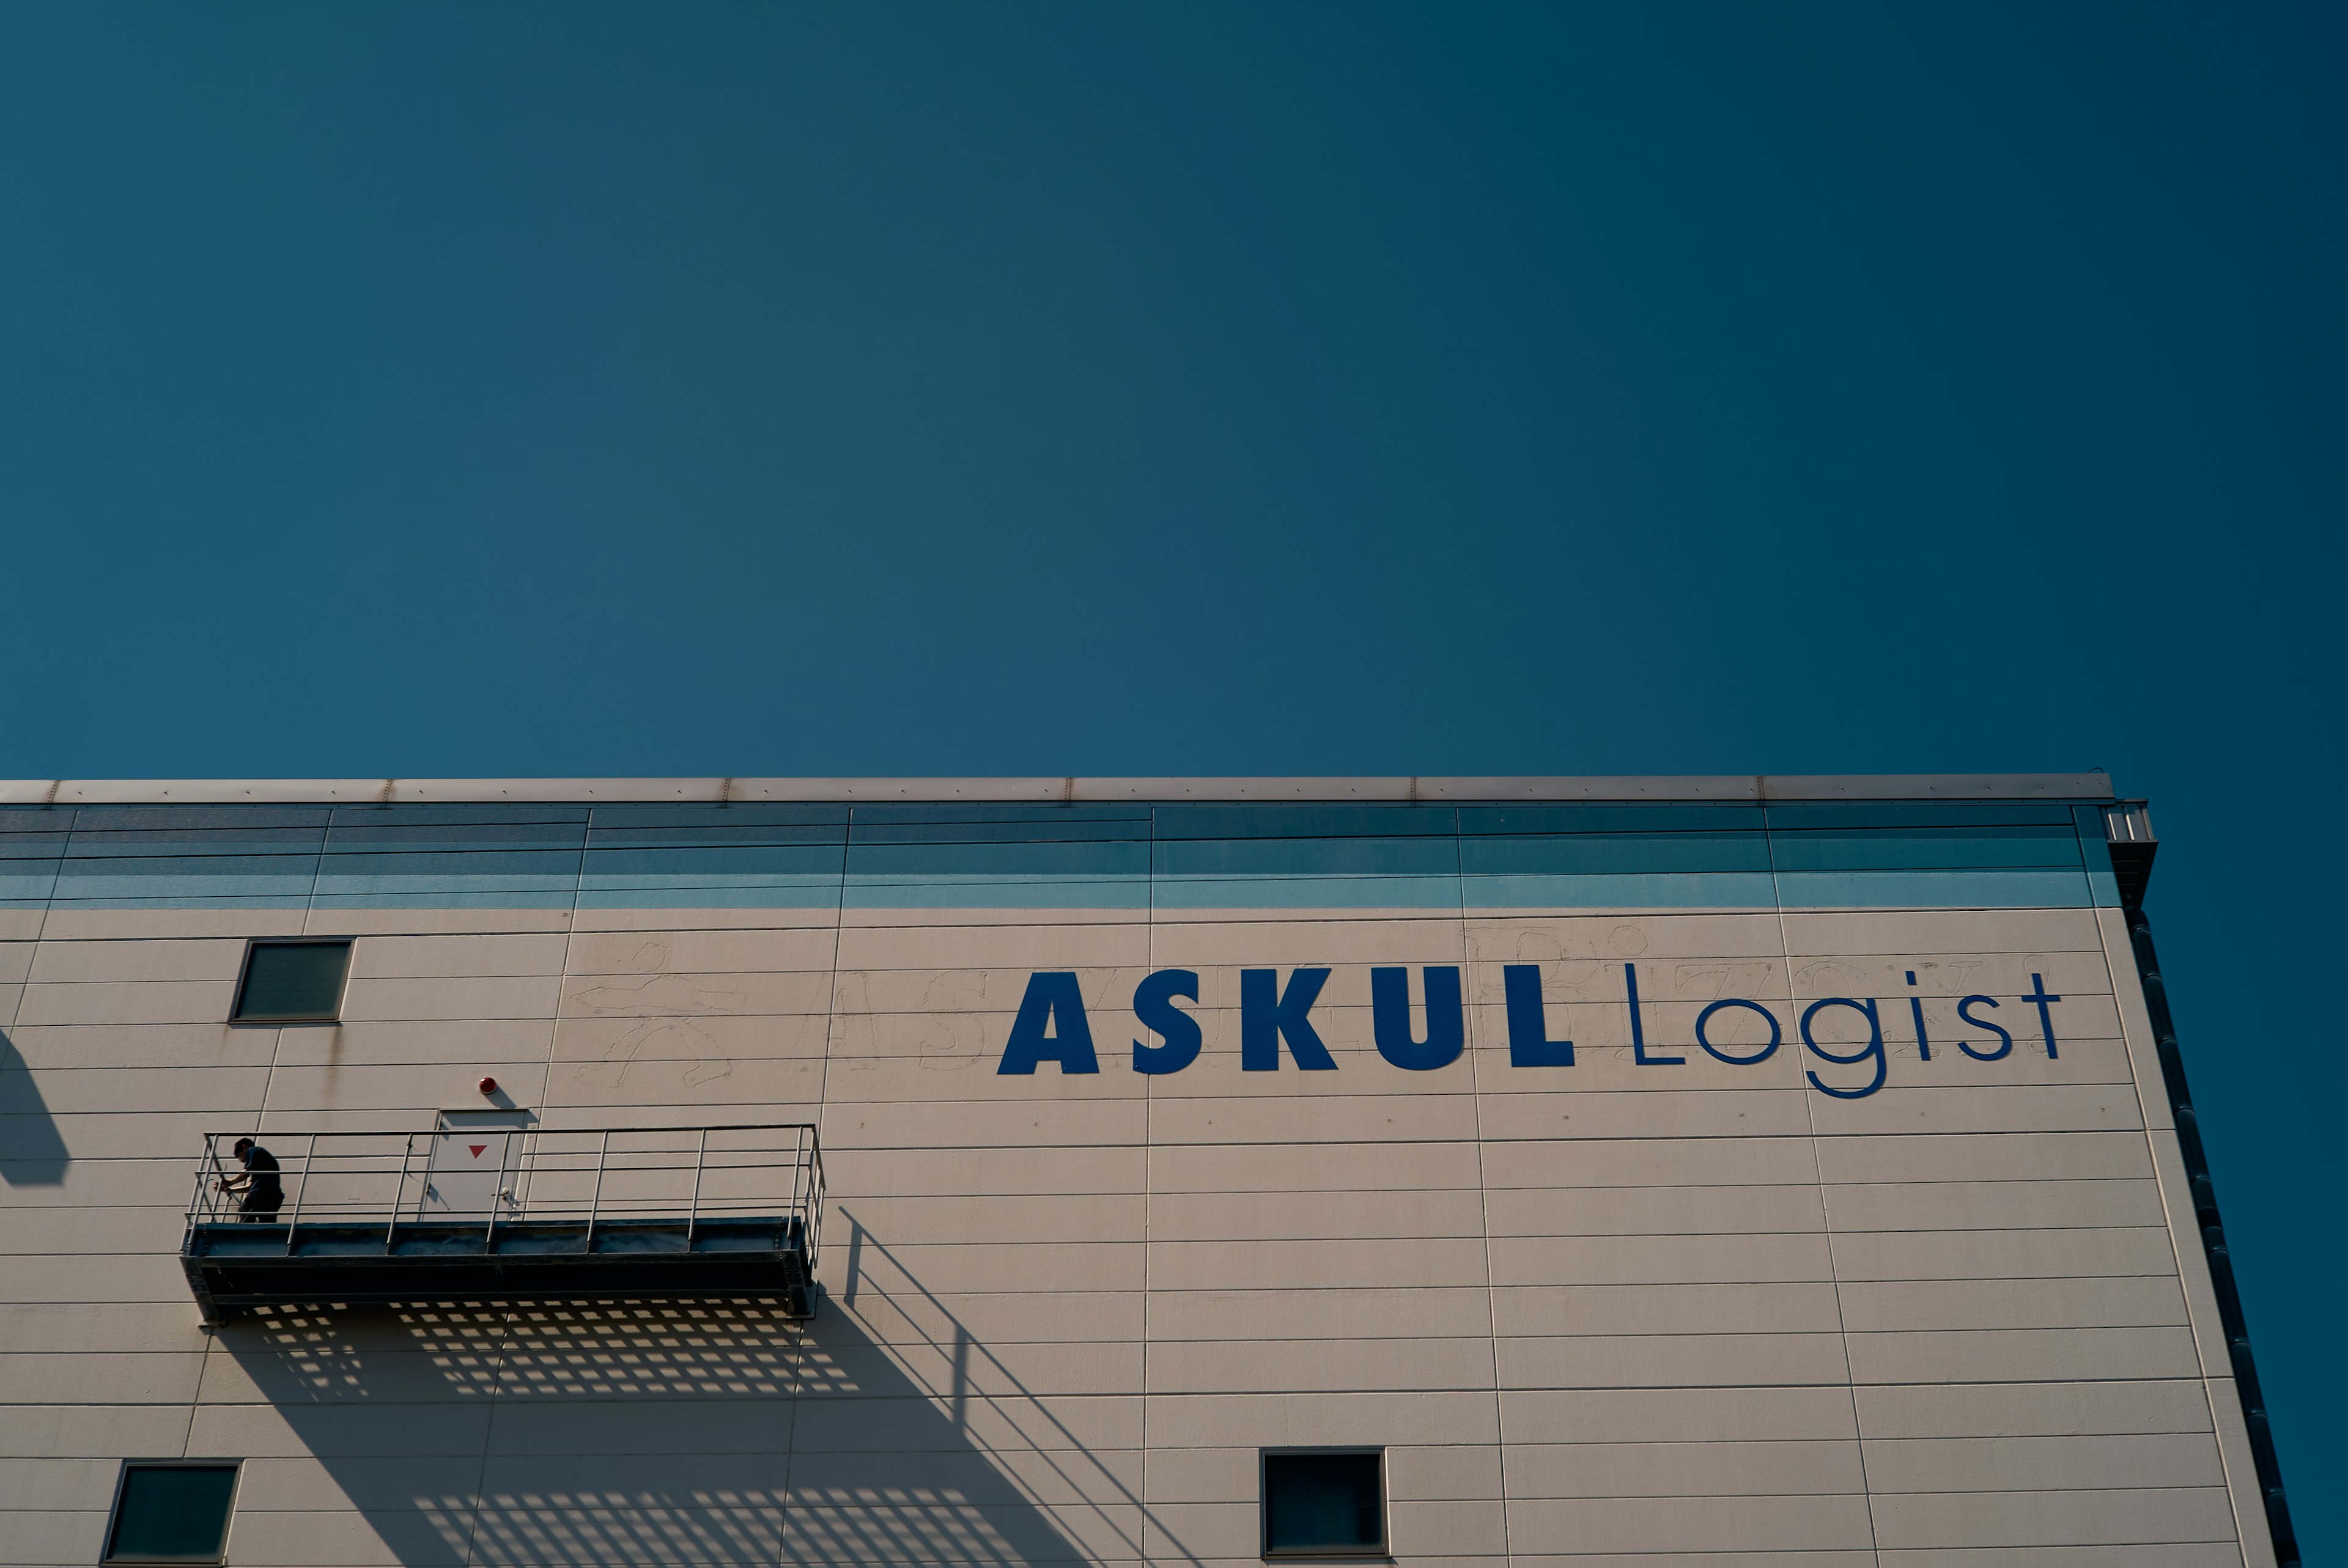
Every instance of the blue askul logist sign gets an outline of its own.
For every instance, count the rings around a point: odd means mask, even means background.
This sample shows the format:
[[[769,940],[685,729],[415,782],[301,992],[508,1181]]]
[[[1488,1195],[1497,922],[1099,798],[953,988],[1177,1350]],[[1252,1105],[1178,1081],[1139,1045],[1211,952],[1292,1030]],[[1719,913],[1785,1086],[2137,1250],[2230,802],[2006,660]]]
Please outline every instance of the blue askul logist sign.
[[[1437,1071],[1458,1060],[1467,1047],[1466,1012],[1461,968],[1455,965],[1419,968],[1425,1030],[1414,1024],[1409,968],[1375,966],[1369,970],[1374,1040],[1378,1054],[1394,1067],[1409,1071]],[[1312,1011],[1333,971],[1324,966],[1290,968],[1243,968],[1240,976],[1241,1065],[1245,1071],[1279,1071],[1284,1055],[1301,1071],[1335,1071],[1339,1065],[1313,1025]],[[1748,998],[1714,999],[1697,1014],[1689,1040],[1660,1040],[1652,1036],[1634,964],[1621,966],[1633,1061],[1660,1069],[1687,1064],[1691,1048],[1729,1065],[1754,1066],[1771,1060],[1785,1044],[1786,1027],[1776,1009]],[[1793,1023],[1803,1050],[1831,1075],[1806,1066],[1805,1076],[1816,1091],[1838,1099],[1863,1099],[1884,1088],[1890,1074],[1882,1001],[1878,998],[1829,997],[1801,1004]],[[1031,1075],[1046,1061],[1065,1073],[1097,1073],[1101,1070],[1091,1023],[1075,971],[1032,972],[998,1066],[1000,1075]],[[1202,1025],[1179,1003],[1199,1001],[1199,976],[1193,969],[1152,971],[1135,989],[1131,1014],[1156,1044],[1137,1037],[1131,1044],[1131,1070],[1152,1075],[1181,1072],[1199,1059],[1205,1044]],[[2033,1010],[2040,1041],[2050,1061],[2060,1056],[2052,1008],[2063,1000],[2034,972],[2030,993],[2006,999],[1978,992],[1958,999],[1957,1017],[1981,1036],[1962,1035],[1937,1042],[1977,1061],[1995,1061],[2013,1053],[2016,1033],[1998,1018],[2027,1020],[2030,1013],[2001,1011],[2010,1004]],[[1515,1067],[1572,1067],[1576,1062],[1572,1040],[1550,1037],[1539,964],[1505,965],[1503,976],[1509,1063]],[[1908,996],[1908,1023],[1921,1061],[1931,1061],[1935,1045],[1919,996]],[[1725,1039],[1735,1014],[1756,1014],[1766,1030],[1765,1042],[1732,1044]],[[1820,1030],[1837,1022],[1864,1030],[1863,1043],[1819,1039]]]

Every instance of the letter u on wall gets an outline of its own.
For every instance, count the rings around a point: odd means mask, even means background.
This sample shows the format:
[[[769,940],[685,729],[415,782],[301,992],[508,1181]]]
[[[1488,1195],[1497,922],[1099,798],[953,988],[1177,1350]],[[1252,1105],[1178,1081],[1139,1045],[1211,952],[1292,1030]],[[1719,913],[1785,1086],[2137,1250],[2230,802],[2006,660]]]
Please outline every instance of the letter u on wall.
[[[1374,967],[1371,971],[1375,1040],[1379,1053],[1393,1065],[1413,1071],[1430,1071],[1448,1065],[1463,1053],[1465,1040],[1464,1012],[1460,970],[1456,965],[1422,968],[1427,1031],[1426,1040],[1415,1040],[1410,1017],[1407,969],[1398,967]]]

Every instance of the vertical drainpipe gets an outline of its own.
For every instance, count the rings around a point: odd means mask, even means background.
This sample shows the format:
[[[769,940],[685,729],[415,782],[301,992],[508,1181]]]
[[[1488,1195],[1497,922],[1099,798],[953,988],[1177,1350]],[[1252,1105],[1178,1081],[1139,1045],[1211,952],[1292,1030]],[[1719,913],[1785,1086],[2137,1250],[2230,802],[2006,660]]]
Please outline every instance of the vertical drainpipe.
[[[2142,905],[2156,846],[2141,801],[2106,808],[2106,832],[2131,943],[2219,1312],[2276,1558],[2281,1568],[2300,1568],[2301,1562],[2243,1310],[2169,1007],[2148,920]]]

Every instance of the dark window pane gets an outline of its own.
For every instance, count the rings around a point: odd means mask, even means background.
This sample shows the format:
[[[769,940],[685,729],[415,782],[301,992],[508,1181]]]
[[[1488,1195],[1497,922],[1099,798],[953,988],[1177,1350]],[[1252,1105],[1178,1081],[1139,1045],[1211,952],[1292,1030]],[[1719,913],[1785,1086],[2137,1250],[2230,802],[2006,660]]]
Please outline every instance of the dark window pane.
[[[336,1015],[351,946],[339,943],[257,943],[252,947],[235,1015],[238,1020],[331,1020]]]
[[[1263,1461],[1266,1549],[1272,1552],[1379,1552],[1385,1545],[1379,1452],[1267,1454]]]
[[[158,1466],[131,1468],[125,1476],[108,1550],[108,1560],[172,1558],[204,1560],[219,1558],[225,1542],[236,1474],[235,1467]]]

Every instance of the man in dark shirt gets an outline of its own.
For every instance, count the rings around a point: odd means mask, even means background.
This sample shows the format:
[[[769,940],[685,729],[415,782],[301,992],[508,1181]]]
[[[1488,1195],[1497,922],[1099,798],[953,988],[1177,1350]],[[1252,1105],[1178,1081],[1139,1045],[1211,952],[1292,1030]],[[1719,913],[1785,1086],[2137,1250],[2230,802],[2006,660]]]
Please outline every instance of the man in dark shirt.
[[[244,1223],[273,1223],[284,1199],[276,1157],[251,1138],[242,1138],[234,1144],[233,1153],[246,1174],[222,1179],[221,1190],[241,1194],[240,1220]]]

